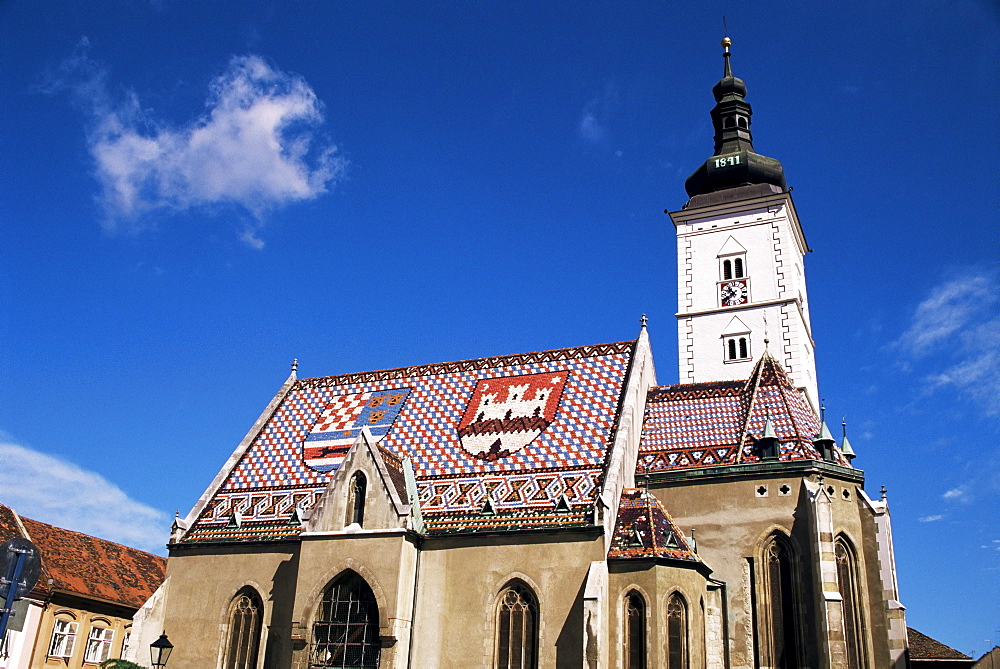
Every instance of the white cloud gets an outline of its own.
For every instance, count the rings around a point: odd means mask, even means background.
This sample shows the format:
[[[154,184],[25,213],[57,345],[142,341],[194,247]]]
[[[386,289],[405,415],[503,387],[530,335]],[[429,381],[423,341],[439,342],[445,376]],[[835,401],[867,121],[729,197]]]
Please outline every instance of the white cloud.
[[[977,402],[987,416],[1000,415],[1000,316],[996,316],[997,294],[989,289],[995,282],[996,277],[986,272],[947,281],[932,289],[927,297],[917,307],[908,328],[891,346],[913,357],[914,362],[900,361],[903,370],[935,368],[924,376],[926,395],[947,387],[954,388]]]
[[[156,210],[181,211],[215,205],[235,205],[251,213],[259,223],[265,214],[276,207],[317,197],[342,178],[346,164],[333,145],[315,141],[313,129],[323,123],[323,105],[303,77],[278,71],[257,55],[232,57],[225,71],[210,83],[204,113],[180,125],[156,119],[151,111],[143,108],[134,92],[121,100],[112,100],[107,90],[105,69],[87,56],[89,44],[84,39],[74,54],[41,89],[49,93],[68,89],[90,117],[87,141],[101,190],[100,200],[106,213],[106,228],[142,227],[143,217]],[[263,245],[253,230],[243,239],[256,248]]]
[[[600,124],[593,112],[589,111],[585,111],[578,125],[578,132],[581,138],[591,143],[600,143],[607,135],[607,128]]]
[[[995,302],[996,297],[989,289],[990,282],[986,276],[973,276],[948,281],[932,289],[928,297],[918,305],[909,327],[897,341],[895,345],[903,348],[918,356],[926,354],[935,346],[966,325],[985,304]]]
[[[967,494],[967,490],[965,486],[958,486],[960,487],[953,488],[945,492],[942,496],[943,499],[950,500],[963,500]]]
[[[942,514],[931,515],[925,516],[918,518],[918,522],[925,523],[934,522],[942,520],[945,516]]]
[[[25,517],[153,552],[162,553],[169,536],[170,519],[168,515],[133,499],[115,485],[96,473],[82,468],[75,464],[14,443],[0,440],[0,502],[9,506]]]
[[[614,86],[609,83],[605,87],[603,93],[590,100],[584,108],[577,126],[577,131],[580,138],[589,143],[596,145],[605,143],[609,136],[609,131],[606,120],[611,114],[613,108],[617,105],[618,95]]]

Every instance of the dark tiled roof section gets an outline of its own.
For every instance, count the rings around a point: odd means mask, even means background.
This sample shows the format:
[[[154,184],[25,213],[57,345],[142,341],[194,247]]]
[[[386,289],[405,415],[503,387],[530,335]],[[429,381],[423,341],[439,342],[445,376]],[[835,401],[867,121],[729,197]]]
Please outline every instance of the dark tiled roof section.
[[[164,580],[166,562],[164,558],[112,542],[15,515],[13,509],[0,504],[0,541],[25,534],[17,524],[18,517],[28,538],[37,546],[42,556],[43,572],[35,591],[48,590],[47,579],[52,578],[52,589],[118,604],[137,609],[148,599]]]
[[[780,460],[820,459],[811,439],[820,431],[820,422],[803,396],[791,383],[782,367],[769,353],[764,353],[747,381],[725,381],[672,385],[651,389],[647,397],[637,473],[754,462],[759,459],[754,450],[755,441],[763,432],[766,421],[769,417],[780,441]],[[837,453],[837,464],[851,465]]]
[[[615,531],[607,558],[628,559],[653,558],[667,558],[697,562],[701,562],[657,498],[641,489],[633,488],[623,490],[618,513]]]
[[[907,628],[908,637],[909,655],[910,659],[973,659],[968,656],[910,627]]]
[[[410,503],[408,494],[406,489],[405,476],[403,470],[403,465],[401,459],[384,447],[377,445],[376,447],[381,455],[388,471],[390,480],[400,498],[404,504]]]

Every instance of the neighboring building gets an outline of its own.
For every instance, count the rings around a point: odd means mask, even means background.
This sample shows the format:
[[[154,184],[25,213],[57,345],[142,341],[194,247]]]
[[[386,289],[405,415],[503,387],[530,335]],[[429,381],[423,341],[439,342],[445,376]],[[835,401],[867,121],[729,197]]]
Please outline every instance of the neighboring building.
[[[0,504],[0,543],[14,537],[22,537],[34,542],[42,558],[42,569],[38,584],[18,604],[0,658],[0,669],[23,669],[96,667],[103,660],[122,657],[128,650],[134,614],[163,582],[166,559],[133,548],[22,517],[9,507]]]
[[[634,341],[300,380],[294,370],[186,518],[173,525],[163,613],[148,620],[165,629],[175,646],[172,661],[183,667],[269,668],[666,667],[837,667],[905,667],[907,626],[898,600],[888,504],[867,495],[848,440],[835,441],[820,416],[803,258],[808,247],[779,162],[753,151],[745,84],[732,76],[726,39],[724,78],[715,86],[716,153],[687,181],[688,203],[671,216],[678,235],[680,385],[658,386],[645,321]]]
[[[974,667],[975,661],[970,657],[914,629],[907,627],[910,665],[913,669],[933,669],[964,668],[968,669]]]
[[[972,665],[974,669],[1000,669],[1000,646],[995,646],[993,649],[983,655]]]

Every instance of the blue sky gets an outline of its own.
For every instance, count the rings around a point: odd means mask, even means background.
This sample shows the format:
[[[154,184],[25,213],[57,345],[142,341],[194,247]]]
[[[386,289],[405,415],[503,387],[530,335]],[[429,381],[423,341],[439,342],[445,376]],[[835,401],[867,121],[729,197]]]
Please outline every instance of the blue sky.
[[[161,552],[172,512],[187,513],[299,358],[304,377],[634,338],[646,312],[661,384],[676,382],[674,231],[663,211],[684,205],[683,180],[712,152],[711,87],[721,75],[722,14],[734,41],[733,70],[748,83],[756,150],[782,160],[810,246],[807,269],[821,391],[835,432],[843,414],[871,495],[889,488],[902,596],[911,625],[971,655],[1000,642],[1000,446],[1000,358],[998,204],[998,11],[988,2],[688,3],[33,2],[9,0],[0,5],[0,397],[0,499],[28,516]]]

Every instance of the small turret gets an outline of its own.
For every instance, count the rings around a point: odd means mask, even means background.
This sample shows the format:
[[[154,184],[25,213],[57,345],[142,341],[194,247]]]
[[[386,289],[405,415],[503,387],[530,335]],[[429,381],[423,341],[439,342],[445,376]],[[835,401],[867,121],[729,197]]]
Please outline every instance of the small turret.
[[[852,463],[856,455],[848,439],[846,432],[846,416],[842,424],[843,434],[840,449],[841,453],[848,461]]]
[[[822,460],[830,462],[835,462],[834,447],[835,441],[827,426],[825,420],[822,424],[820,433],[813,438],[812,442],[816,449],[819,453]]]

